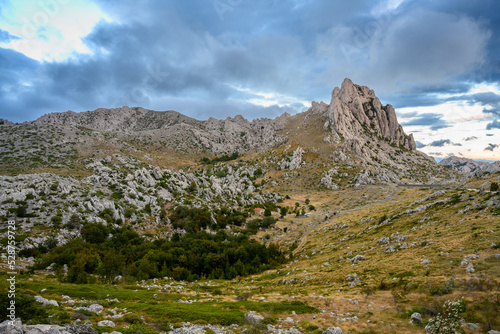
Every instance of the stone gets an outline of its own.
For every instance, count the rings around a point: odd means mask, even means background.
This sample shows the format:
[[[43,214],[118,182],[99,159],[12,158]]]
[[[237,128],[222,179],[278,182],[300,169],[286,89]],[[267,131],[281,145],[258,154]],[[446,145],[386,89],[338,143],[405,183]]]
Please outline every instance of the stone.
[[[102,320],[97,323],[97,326],[102,327],[115,327],[115,323],[113,321],[109,320]]]
[[[415,323],[419,324],[422,323],[422,317],[420,313],[416,312],[412,314],[410,318],[410,323]]]
[[[426,259],[422,261],[421,264],[424,265],[429,265],[430,264],[430,260],[428,259]]]
[[[264,317],[252,311],[248,312],[250,313],[245,314],[245,318],[250,324],[254,325],[258,324],[265,319],[264,318]]]
[[[97,323],[97,326],[102,327],[115,327],[115,323],[113,321],[107,320],[102,320]]]
[[[98,304],[92,304],[86,308],[88,309],[86,310],[100,314],[104,309],[104,307],[102,305]]]
[[[357,263],[363,261],[367,260],[366,259],[364,256],[360,255],[356,255],[356,256],[350,259],[347,260],[350,262]]]
[[[326,329],[323,333],[324,334],[343,334],[343,332],[340,327],[330,327]]]
[[[44,298],[41,296],[36,296],[34,297],[35,301],[36,301],[40,303],[44,306],[48,306],[50,305],[58,307],[59,306],[57,302],[58,301],[53,300],[49,300]]]

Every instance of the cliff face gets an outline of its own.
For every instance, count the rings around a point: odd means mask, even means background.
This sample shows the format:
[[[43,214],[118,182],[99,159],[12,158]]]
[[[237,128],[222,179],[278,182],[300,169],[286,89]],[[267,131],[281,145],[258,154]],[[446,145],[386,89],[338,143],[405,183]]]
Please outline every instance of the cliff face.
[[[342,83],[341,88],[337,87],[333,90],[330,105],[314,103],[313,107],[316,111],[324,113],[326,120],[324,125],[324,129],[330,131],[334,141],[340,141],[341,139],[350,140],[371,137],[380,137],[397,146],[401,146],[411,151],[416,150],[416,145],[412,135],[406,135],[397,120],[394,108],[390,105],[383,106],[374,91],[365,86],[359,86],[354,84],[350,79],[346,78]]]

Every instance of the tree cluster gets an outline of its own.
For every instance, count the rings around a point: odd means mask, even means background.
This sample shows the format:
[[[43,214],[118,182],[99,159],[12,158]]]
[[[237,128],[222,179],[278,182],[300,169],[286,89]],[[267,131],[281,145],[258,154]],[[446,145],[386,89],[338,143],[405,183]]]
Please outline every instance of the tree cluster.
[[[176,231],[170,239],[161,239],[150,241],[141,236],[130,227],[112,227],[99,223],[83,223],[80,232],[82,237],[74,239],[61,247],[53,243],[38,248],[39,259],[33,269],[43,269],[55,262],[57,276],[63,281],[74,283],[91,283],[98,277],[111,284],[119,275],[130,281],[169,276],[177,280],[196,280],[201,278],[220,279],[229,279],[255,273],[272,268],[285,261],[285,256],[276,245],[272,244],[267,247],[248,237],[261,227],[266,228],[275,223],[274,217],[267,217],[252,221],[244,228],[240,228],[238,233],[232,233],[224,228],[229,225],[238,226],[244,225],[246,213],[224,209],[212,213],[207,209],[184,207],[177,207],[169,217]],[[65,263],[68,268],[67,274],[62,270]]]

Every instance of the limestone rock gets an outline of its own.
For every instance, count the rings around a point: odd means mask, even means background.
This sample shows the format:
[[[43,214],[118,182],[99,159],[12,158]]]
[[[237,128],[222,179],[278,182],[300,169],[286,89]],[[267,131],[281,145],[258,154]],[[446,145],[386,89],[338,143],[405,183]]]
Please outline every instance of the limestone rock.
[[[264,318],[264,317],[252,311],[248,312],[250,313],[245,314],[245,318],[250,324],[254,325],[258,324],[265,319]]]
[[[350,262],[357,263],[363,261],[367,260],[366,259],[364,256],[360,255],[356,255],[356,256],[348,260]]]
[[[59,306],[57,302],[58,301],[53,300],[49,300],[44,298],[41,296],[36,296],[34,297],[35,301],[36,301],[40,303],[44,306],[48,306],[50,305],[58,307]]]
[[[293,153],[292,158],[289,165],[289,169],[292,170],[300,168],[302,164],[302,155],[306,152],[299,146]]]
[[[368,133],[372,133],[376,136],[380,136],[396,146],[402,146],[411,151],[416,149],[416,145],[412,135],[406,135],[397,120],[394,108],[390,105],[383,106],[372,90],[365,86],[359,86],[354,84],[350,79],[346,78],[342,83],[341,88],[337,87],[332,91],[332,98],[326,114],[326,119],[324,128],[329,130],[340,138],[350,140],[365,137]],[[315,109],[325,110],[324,106],[315,105]]]
[[[340,327],[330,327],[326,329],[323,333],[324,334],[343,334],[343,332]]]
[[[115,323],[113,321],[107,320],[102,320],[97,323],[97,326],[102,327],[115,327]]]
[[[422,323],[422,317],[420,313],[415,312],[415,313],[412,314],[410,318],[410,323],[418,323],[416,324]]]
[[[320,184],[331,190],[335,190],[339,189],[338,185],[333,181],[333,177],[338,173],[336,169],[331,169],[322,174],[324,175],[320,181]]]

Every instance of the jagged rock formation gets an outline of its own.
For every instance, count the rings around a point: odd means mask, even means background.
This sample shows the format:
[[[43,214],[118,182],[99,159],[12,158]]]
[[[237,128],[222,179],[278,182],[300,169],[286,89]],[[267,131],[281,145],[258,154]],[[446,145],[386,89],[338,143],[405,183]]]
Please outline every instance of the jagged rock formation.
[[[14,123],[10,121],[0,118],[0,126],[5,126],[14,125]]]
[[[485,174],[491,173],[495,173],[500,171],[500,160],[493,163],[482,162],[466,158],[462,158],[454,156],[451,156],[444,159],[439,163],[440,165],[459,172],[465,174],[469,176],[481,176]]]
[[[416,150],[416,145],[412,135],[406,135],[397,120],[394,108],[390,105],[383,106],[374,91],[365,86],[355,85],[350,79],[346,78],[343,82],[341,88],[337,87],[333,90],[330,105],[313,103],[312,109],[316,112],[324,113],[326,120],[324,124],[324,129],[331,131],[331,135],[334,141],[340,142],[340,139],[350,140],[362,138],[373,135],[385,139],[391,144],[403,147],[411,151]]]

